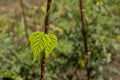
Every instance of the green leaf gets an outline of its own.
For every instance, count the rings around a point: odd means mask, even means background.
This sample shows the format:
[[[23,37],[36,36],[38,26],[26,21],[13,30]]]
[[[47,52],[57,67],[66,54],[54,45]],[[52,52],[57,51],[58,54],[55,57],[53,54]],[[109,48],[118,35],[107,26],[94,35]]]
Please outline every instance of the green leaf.
[[[50,38],[49,42],[48,40],[45,48],[45,54],[47,58],[48,58],[51,53],[55,47],[57,43],[57,37],[54,35],[50,34],[46,35]]]
[[[33,32],[32,34],[31,32],[29,39],[31,47],[34,57],[34,62],[40,53],[40,59],[42,59],[43,55],[44,51],[45,53],[46,58],[48,58],[51,52],[52,52],[56,45],[57,41],[57,37],[55,35],[49,34],[45,34],[42,32]]]
[[[32,50],[34,57],[34,61],[40,53],[44,50],[46,41],[45,37],[43,32],[35,32],[31,33],[29,38]],[[42,55],[41,56],[42,58]]]

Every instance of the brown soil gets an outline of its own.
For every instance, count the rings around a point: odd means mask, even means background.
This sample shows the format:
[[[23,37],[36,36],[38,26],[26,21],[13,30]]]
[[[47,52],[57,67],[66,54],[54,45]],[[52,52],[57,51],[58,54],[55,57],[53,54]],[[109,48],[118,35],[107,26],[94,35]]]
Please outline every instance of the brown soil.
[[[4,14],[4,13],[7,13],[11,11],[18,10],[20,9],[20,0],[0,0],[0,15]],[[38,3],[38,0],[26,0],[27,2],[30,3],[32,6],[33,4],[40,4],[40,3]],[[24,0],[23,0],[24,1]],[[40,2],[40,1],[39,1]]]
[[[17,0],[0,0],[0,14],[8,13],[9,11],[17,9],[19,7],[18,3],[20,2]]]

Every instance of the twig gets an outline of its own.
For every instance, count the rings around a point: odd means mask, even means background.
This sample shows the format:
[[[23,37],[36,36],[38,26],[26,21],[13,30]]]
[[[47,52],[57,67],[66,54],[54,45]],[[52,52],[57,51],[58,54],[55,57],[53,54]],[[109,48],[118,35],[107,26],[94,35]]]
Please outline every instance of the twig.
[[[26,39],[28,39],[28,35],[27,24],[25,13],[24,9],[23,0],[20,0],[20,4],[22,12],[23,20],[25,29],[26,35]]]
[[[48,34],[49,30],[49,26],[50,18],[50,12],[48,13],[49,10],[51,5],[52,0],[48,0],[47,4],[47,8],[45,20],[45,34]],[[41,80],[45,80],[45,69],[46,61],[45,52],[43,55],[41,66]]]
[[[87,43],[87,36],[86,25],[85,14],[85,10],[83,2],[83,0],[79,0],[79,2],[80,6],[79,4],[81,16],[82,26],[82,32],[84,45],[84,50],[85,54],[86,64],[87,75],[87,79],[90,80],[90,71],[88,67],[87,66],[89,58],[88,48]]]
[[[49,10],[52,2],[52,0],[48,0],[47,4],[47,8],[45,20],[45,33],[48,34],[49,28],[50,16],[50,12],[48,13]]]

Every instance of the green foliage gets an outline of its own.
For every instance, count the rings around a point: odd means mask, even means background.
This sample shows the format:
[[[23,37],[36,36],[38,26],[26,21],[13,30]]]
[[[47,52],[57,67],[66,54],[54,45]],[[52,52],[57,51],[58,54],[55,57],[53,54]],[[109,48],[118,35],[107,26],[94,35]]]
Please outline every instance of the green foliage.
[[[48,58],[51,52],[52,52],[56,45],[57,41],[57,37],[55,35],[49,34],[45,34],[42,32],[35,32],[31,33],[29,38],[31,46],[31,48],[33,52],[34,56],[34,61],[36,59],[39,54],[40,54],[40,60],[43,56],[44,51],[47,58]]]
[[[69,79],[78,80],[83,80],[81,75],[79,74],[85,73],[81,71],[81,69],[83,70],[86,61],[83,57],[84,54],[83,49],[83,41],[81,33],[81,25],[79,9],[79,0],[55,0],[55,2],[53,6],[53,11],[50,23],[50,33],[56,34],[58,38],[58,42],[56,48],[50,58],[48,58],[46,68],[47,72],[46,73],[46,79],[49,80],[71,80]],[[87,38],[89,49],[91,53],[91,58],[89,61],[88,67],[91,68],[91,76],[95,78],[95,80],[107,80],[109,79],[104,79],[104,74],[102,77],[101,75],[103,71],[108,72],[115,73],[115,75],[119,73],[119,71],[115,69],[108,68],[111,66],[105,67],[110,62],[113,60],[111,58],[115,55],[120,52],[119,47],[120,47],[120,43],[117,42],[117,36],[119,40],[120,32],[120,7],[118,0],[104,0],[106,1],[100,0],[86,0],[85,3],[86,8],[85,13],[86,11],[87,30],[88,34]],[[34,64],[36,63],[32,63],[32,58],[31,51],[28,47],[21,51],[14,49],[14,44],[18,43],[17,47],[21,47],[22,44],[25,38],[25,34],[23,25],[22,21],[20,17],[19,10],[15,10],[15,13],[12,9],[12,13],[8,11],[9,13],[10,14],[6,13],[3,18],[2,16],[0,19],[0,52],[0,69],[10,70],[14,71],[17,75],[20,75],[23,80],[37,80],[41,78],[39,76],[40,72],[40,66],[39,68],[40,63]],[[37,2],[37,4],[33,5],[26,1],[24,2],[25,12],[26,15],[28,28],[29,32],[32,32],[38,30],[43,30],[44,19],[46,8],[45,0],[38,0],[41,2]],[[12,41],[14,40],[13,36],[13,31],[11,30],[15,30],[15,34],[18,38],[20,40],[16,42]],[[40,43],[41,39],[37,39],[38,43]],[[102,4],[98,1],[103,1]],[[44,47],[43,52],[45,52],[45,48]],[[39,37],[41,36],[36,35]],[[40,53],[37,54],[41,55]],[[78,77],[78,79],[75,78]],[[72,69],[70,68],[73,67]],[[108,71],[111,70],[113,71]]]
[[[0,79],[5,78],[10,78],[14,80],[22,80],[20,77],[13,72],[12,71],[0,70]]]

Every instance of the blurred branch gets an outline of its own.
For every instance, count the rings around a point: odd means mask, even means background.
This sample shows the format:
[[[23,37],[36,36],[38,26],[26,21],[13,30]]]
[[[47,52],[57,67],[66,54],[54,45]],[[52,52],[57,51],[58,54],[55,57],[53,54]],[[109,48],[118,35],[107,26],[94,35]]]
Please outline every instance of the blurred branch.
[[[20,2],[22,13],[24,25],[26,34],[26,39],[28,39],[28,35],[27,24],[25,13],[24,9],[23,0],[20,0]]]
[[[86,26],[85,13],[84,3],[83,0],[79,0],[79,4],[81,16],[82,26],[82,32],[84,45],[84,49],[85,55],[86,65],[87,75],[87,79],[90,80],[90,71],[88,67],[87,66],[89,58],[88,48],[87,43],[87,35]]]
[[[87,42],[87,33],[86,28],[85,15],[85,10],[83,4],[83,0],[79,0],[80,2],[80,11],[81,15],[82,27],[82,32],[84,44],[84,50],[86,55],[88,55],[88,51]]]

